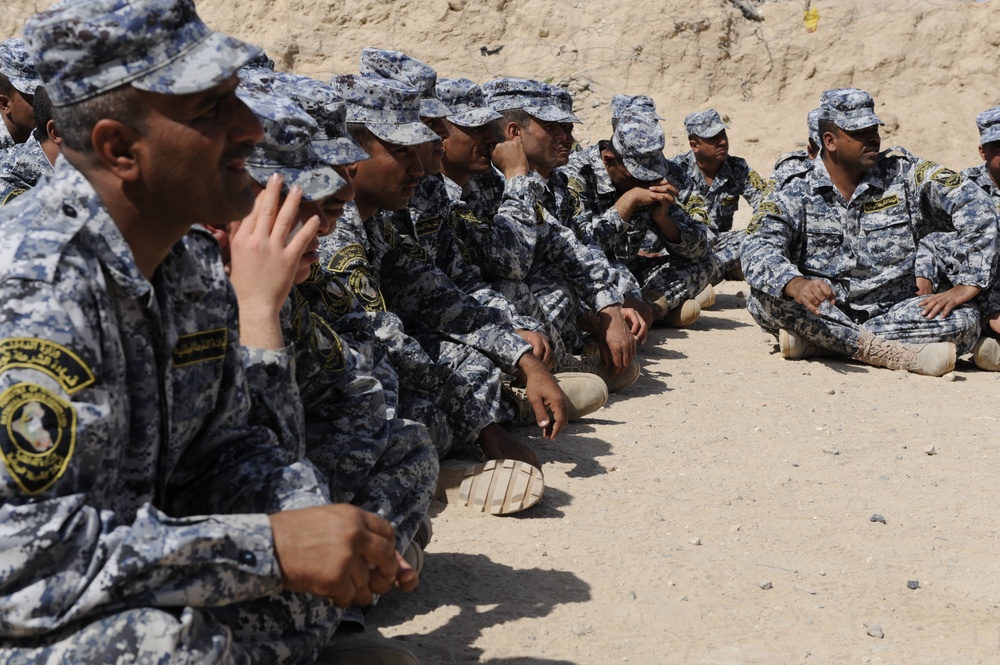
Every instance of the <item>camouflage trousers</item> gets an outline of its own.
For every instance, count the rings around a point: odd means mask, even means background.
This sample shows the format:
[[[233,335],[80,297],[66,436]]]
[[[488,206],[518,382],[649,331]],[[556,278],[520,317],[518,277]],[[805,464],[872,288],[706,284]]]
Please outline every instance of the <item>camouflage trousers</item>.
[[[726,279],[725,275],[729,271],[736,268],[740,268],[740,255],[743,239],[747,236],[744,229],[721,232],[712,242],[712,256],[714,260],[714,271],[711,277],[711,284],[715,285]]]
[[[577,324],[581,311],[579,296],[574,289],[554,279],[545,279],[537,276],[529,283],[506,279],[494,280],[493,285],[515,308],[519,314],[533,318],[542,324],[542,331],[548,339],[558,363],[564,359],[568,362],[574,352],[582,348],[582,340]]]
[[[341,611],[321,597],[284,592],[280,594],[220,608],[205,609],[185,608],[139,608],[126,610],[70,626],[44,638],[0,642],[0,663],[7,665],[104,665],[118,663],[141,665],[164,665],[168,663],[190,663],[228,665],[254,665],[278,663],[299,664],[314,663],[319,650],[329,642],[339,622]]]
[[[349,503],[380,516],[392,524],[395,530],[396,546],[399,552],[405,552],[423,517],[427,514],[438,476],[438,454],[423,423],[396,417],[385,421],[385,432],[375,437],[359,437],[356,431],[343,431],[341,435],[332,437],[326,423],[307,423],[307,441],[322,440],[322,448],[310,446],[309,457],[324,473],[328,483],[332,503]]]
[[[665,254],[657,257],[646,257],[640,256],[630,262],[629,267],[641,285],[644,292],[651,292],[663,296],[667,301],[669,308],[673,308],[692,298],[709,285],[713,275],[719,271],[713,256],[695,260],[676,257]]]
[[[748,299],[748,309],[755,320],[764,330],[777,336],[779,329],[791,330],[816,345],[839,354],[853,357],[857,351],[860,332],[866,330],[883,338],[904,343],[920,344],[938,342],[952,342],[956,344],[958,355],[970,352],[978,339],[980,326],[978,309],[969,303],[955,309],[945,318],[928,319],[921,315],[921,297],[909,298],[894,305],[886,311],[866,319],[861,323],[840,308],[824,302],[821,308],[821,315],[815,315],[791,299],[774,297],[754,289]]]

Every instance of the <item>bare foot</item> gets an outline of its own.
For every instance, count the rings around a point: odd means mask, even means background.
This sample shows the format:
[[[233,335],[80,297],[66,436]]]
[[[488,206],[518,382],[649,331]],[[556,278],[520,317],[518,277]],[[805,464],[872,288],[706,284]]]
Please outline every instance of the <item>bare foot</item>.
[[[522,442],[510,434],[497,424],[493,423],[481,430],[477,442],[487,459],[512,459],[522,461],[540,469],[540,464],[534,452]]]

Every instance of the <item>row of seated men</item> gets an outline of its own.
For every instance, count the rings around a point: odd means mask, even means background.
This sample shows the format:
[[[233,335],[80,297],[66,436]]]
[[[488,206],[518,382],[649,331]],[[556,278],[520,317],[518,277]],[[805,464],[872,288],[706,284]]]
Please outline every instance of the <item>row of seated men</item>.
[[[30,20],[24,37],[0,45],[0,101],[11,140],[27,139],[4,154],[4,178],[20,178],[3,196],[1,380],[6,561],[0,586],[8,602],[0,644],[23,660],[104,661],[111,649],[190,654],[208,662],[376,662],[415,662],[400,646],[361,645],[343,634],[362,627],[376,593],[414,586],[432,530],[426,517],[431,497],[491,514],[513,513],[539,503],[545,484],[536,454],[506,428],[532,422],[550,439],[639,377],[636,349],[653,321],[688,326],[714,299],[711,284],[745,274],[751,286],[750,311],[790,359],[832,354],[933,375],[950,371],[959,352],[991,353],[974,298],[989,295],[995,258],[996,207],[982,189],[954,172],[896,149],[881,153],[872,99],[860,90],[824,92],[811,136],[819,155],[788,155],[767,182],[728,152],[727,128],[713,109],[685,118],[692,151],[667,161],[660,118],[648,97],[615,96],[610,140],[574,152],[572,97],[562,88],[527,79],[439,79],[428,65],[395,51],[364,49],[357,74],[335,76],[327,83],[283,72],[246,44],[208,31],[186,0],[62,4]],[[731,227],[740,195],[757,210],[746,232]],[[34,129],[24,133],[24,106],[31,107]],[[331,548],[344,558],[344,567],[329,566]]]

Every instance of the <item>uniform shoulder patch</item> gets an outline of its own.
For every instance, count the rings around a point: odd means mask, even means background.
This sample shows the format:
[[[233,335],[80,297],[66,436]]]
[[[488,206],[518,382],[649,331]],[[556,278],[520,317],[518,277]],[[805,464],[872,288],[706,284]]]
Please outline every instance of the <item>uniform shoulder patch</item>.
[[[749,173],[749,181],[752,186],[759,191],[764,192],[769,192],[768,182],[755,170],[751,169]]]
[[[921,161],[916,167],[914,173],[914,178],[917,185],[921,185],[926,178],[929,171],[930,172],[940,166],[936,162],[928,161]]]
[[[219,328],[211,330],[198,332],[180,336],[172,354],[171,361],[174,367],[183,367],[204,362],[223,359],[226,354],[228,342],[228,328]]]
[[[19,383],[7,389],[0,397],[0,455],[10,475],[27,495],[37,494],[52,486],[64,473],[74,452],[77,423],[77,417],[73,406],[48,389],[31,383]]]
[[[327,270],[336,273],[343,273],[353,263],[357,261],[363,262],[367,264],[368,260],[366,251],[362,245],[356,243],[352,243],[341,248],[331,257],[327,264]]]
[[[962,180],[961,174],[947,167],[940,167],[930,175],[931,181],[935,182],[947,188],[954,188],[961,184]]]
[[[453,210],[451,217],[452,224],[456,224],[460,221],[469,224],[477,224],[482,221],[470,210],[462,208]]]
[[[95,376],[89,367],[74,353],[64,346],[45,340],[34,338],[8,338],[0,341],[0,371],[17,367],[39,370],[55,379],[66,392],[71,395],[95,382]]]
[[[348,286],[365,310],[370,311],[385,311],[386,308],[384,299],[376,282],[370,274],[367,268],[362,266],[357,268],[352,271],[348,279]]]
[[[751,218],[746,229],[748,235],[755,233],[760,227],[763,220],[767,215],[782,215],[782,210],[778,204],[771,200],[767,200],[760,203],[755,214]]]
[[[346,367],[345,357],[342,343],[339,336],[322,317],[310,312],[311,332],[310,344],[315,355],[327,372],[342,373]]]

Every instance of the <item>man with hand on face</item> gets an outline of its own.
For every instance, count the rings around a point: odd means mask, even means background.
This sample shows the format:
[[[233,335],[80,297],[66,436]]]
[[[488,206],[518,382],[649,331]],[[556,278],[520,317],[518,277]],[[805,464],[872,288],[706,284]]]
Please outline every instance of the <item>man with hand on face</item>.
[[[260,122],[236,96],[236,71],[257,49],[206,28],[189,0],[94,0],[61,4],[28,20],[24,36],[51,99],[67,163],[44,184],[0,211],[0,253],[11,258],[0,267],[0,391],[4,396],[0,417],[9,424],[41,409],[40,430],[2,428],[2,538],[0,649],[13,661],[95,663],[124,660],[214,663],[327,662],[318,654],[338,623],[338,608],[413,582],[397,565],[391,524],[350,505],[329,505],[325,485],[313,464],[297,461],[270,430],[251,425],[234,301],[214,240],[191,225],[218,224],[244,216],[254,202],[245,159],[261,136]],[[53,444],[42,454],[28,452],[41,434]]]
[[[709,280],[714,270],[705,225],[696,221],[677,203],[679,192],[676,183],[685,181],[686,176],[663,156],[664,135],[654,115],[644,112],[624,111],[617,120],[612,138],[575,153],[564,170],[569,178],[569,187],[577,194],[586,211],[586,226],[581,231],[600,245],[608,257],[622,269],[630,271],[641,286],[645,298],[658,318],[675,328],[690,325],[701,313],[698,297],[711,291]],[[653,232],[669,252],[656,258],[641,257],[640,251],[647,232]]]
[[[420,91],[420,118],[440,139],[420,145],[420,160],[424,170],[407,210],[387,212],[399,233],[411,237],[423,247],[433,263],[459,287],[481,304],[503,310],[511,320],[518,334],[531,345],[533,352],[550,371],[557,360],[539,321],[528,316],[521,316],[511,303],[484,280],[478,267],[471,263],[468,251],[454,235],[455,216],[468,211],[467,205],[450,201],[442,170],[442,160],[445,152],[443,141],[449,141],[452,131],[462,133],[450,120],[453,116],[449,105],[436,96],[437,75],[431,67],[400,52],[366,48],[361,54],[360,71],[365,76],[387,78],[411,85]],[[574,421],[601,408],[607,402],[607,388],[598,376],[581,372],[562,372],[554,376],[567,397],[568,421]],[[534,423],[531,408],[501,411],[501,423],[523,425]],[[502,388],[523,404],[528,402],[524,391],[505,382]],[[487,118],[480,124],[485,125],[500,116],[486,108],[472,115]],[[461,353],[460,347],[452,351]]]
[[[348,207],[336,231],[323,240],[321,266],[341,279],[375,318],[386,308],[401,317],[408,334],[413,336],[436,362],[449,366],[476,386],[476,398],[459,403],[454,395],[438,395],[438,402],[459,434],[453,443],[471,454],[484,455],[489,461],[486,465],[443,464],[439,496],[483,511],[512,512],[538,503],[543,487],[535,453],[496,424],[501,404],[499,368],[522,375],[535,419],[546,437],[555,437],[566,421],[565,397],[544,365],[531,352],[531,346],[516,334],[505,312],[480,305],[431,263],[425,250],[409,236],[399,234],[386,212],[406,209],[423,172],[418,146],[438,137],[419,120],[419,92],[411,86],[388,79],[338,75],[330,83],[347,104],[349,132],[373,158],[348,169],[356,192],[355,205]],[[438,448],[442,459],[452,453],[450,446]],[[531,489],[526,493],[507,491],[516,485]],[[485,492],[478,497],[468,493],[480,485]]]
[[[0,162],[5,158],[5,152],[27,140],[35,126],[32,107],[35,88],[41,84],[33,60],[26,49],[22,38],[12,38],[0,42],[0,119]]]
[[[805,176],[791,181],[762,202],[747,229],[742,256],[743,268],[752,291],[747,305],[758,324],[778,337],[782,357],[792,360],[821,355],[848,357],[875,365],[939,377],[953,369],[957,353],[970,352],[979,335],[979,311],[969,301],[989,285],[997,249],[997,208],[981,190],[954,171],[895,149],[880,154],[879,124],[871,95],[859,89],[830,89],[822,94],[819,126],[823,153]],[[932,231],[954,231],[967,252],[952,289],[928,296],[916,295],[915,259],[919,240]]]
[[[738,208],[740,195],[755,209],[769,190],[767,182],[741,158],[730,155],[727,127],[714,108],[687,115],[684,121],[691,149],[670,159],[686,172],[696,187],[696,193],[704,200],[698,203],[708,210],[710,238],[719,270],[711,282],[717,283],[723,279],[743,279],[739,273],[740,245],[745,234],[743,230],[732,230],[733,218]]]
[[[584,245],[569,227],[553,214],[559,201],[546,184],[550,176],[565,179],[561,174],[553,176],[554,170],[568,159],[567,135],[562,125],[577,119],[556,105],[551,88],[540,82],[523,79],[498,79],[483,86],[488,106],[500,113],[503,141],[494,148],[492,159],[503,176],[492,171],[471,177],[463,188],[462,199],[471,209],[472,217],[461,224],[462,239],[485,274],[519,311],[545,322],[561,341],[563,351],[557,354],[556,369],[592,370],[604,379],[611,393],[635,382],[640,370],[635,356],[636,338],[622,311],[623,296],[612,283],[611,267],[601,251]],[[576,361],[570,353],[583,345],[577,323],[585,313],[595,314],[590,330],[598,348],[590,363]],[[640,328],[645,325],[632,309],[633,320]]]
[[[43,86],[37,86],[33,100],[33,110],[36,126],[28,140],[11,148],[6,155],[6,160],[0,164],[0,206],[8,204],[18,196],[35,187],[43,176],[51,173],[62,143],[51,117],[51,103]]]

